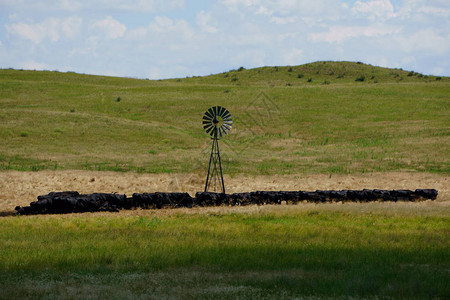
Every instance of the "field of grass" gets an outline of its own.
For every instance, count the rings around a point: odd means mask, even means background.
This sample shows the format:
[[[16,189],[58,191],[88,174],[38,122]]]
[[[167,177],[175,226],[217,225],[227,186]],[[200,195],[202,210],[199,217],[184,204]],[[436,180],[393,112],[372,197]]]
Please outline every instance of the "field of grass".
[[[447,177],[450,173],[450,78],[423,75],[416,72],[382,68],[351,62],[319,62],[300,66],[269,67],[247,70],[241,68],[210,76],[162,80],[145,80],[42,71],[0,70],[0,169],[6,177],[15,175],[7,184],[0,183],[0,192],[22,198],[54,186],[101,187],[97,192],[121,191],[128,188],[147,189],[144,175],[185,176],[181,185],[196,187],[205,175],[211,141],[202,129],[201,119],[205,110],[214,105],[225,106],[233,115],[233,131],[220,142],[224,171],[235,192],[244,185],[235,185],[238,180],[253,181],[265,174],[264,183],[291,189],[313,177],[336,188],[356,181],[358,177],[380,189],[395,183],[367,181],[364,175],[401,177],[401,185],[409,188],[407,174],[425,174],[413,179],[432,188],[436,181],[445,193],[444,200],[417,204],[406,203],[339,204],[189,209],[85,214],[0,217],[0,299],[30,298],[35,299],[173,299],[286,299],[387,298],[448,299],[450,294],[450,214],[448,200]],[[115,181],[111,173],[105,178],[99,173],[72,170],[127,171],[127,184]],[[31,175],[29,182],[9,170],[46,172],[27,172],[43,177],[40,181]],[[5,209],[11,210],[11,202],[2,195]],[[171,188],[169,180],[153,186]]]
[[[129,171],[157,173],[179,172],[204,172],[208,159],[210,141],[202,129],[201,120],[204,111],[212,105],[223,105],[233,114],[234,128],[222,141],[224,172],[228,174],[292,174],[339,173],[344,174],[400,170],[449,174],[450,135],[450,80],[446,77],[426,76],[413,72],[375,67],[359,63],[341,62],[320,62],[296,67],[267,67],[249,70],[241,69],[210,76],[156,81],[83,75],[72,73],[0,70],[0,153],[0,170],[24,170],[65,169]]]
[[[337,298],[341,297],[443,299],[450,295],[450,235],[448,209],[433,209],[426,212],[421,208],[402,205],[377,208],[375,205],[350,204],[341,206],[323,205],[236,208],[232,209],[200,209],[192,211],[178,210],[134,213],[20,217],[0,218],[0,286],[2,299],[24,298],[118,298],[162,298],[279,299],[301,297]]]

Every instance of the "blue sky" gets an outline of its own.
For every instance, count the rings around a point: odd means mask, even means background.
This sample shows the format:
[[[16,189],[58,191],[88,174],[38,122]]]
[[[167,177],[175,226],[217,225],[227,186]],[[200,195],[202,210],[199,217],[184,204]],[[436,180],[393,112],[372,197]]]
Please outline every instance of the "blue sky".
[[[215,0],[34,0],[0,0],[0,68],[8,68],[69,71],[81,73],[156,79],[214,74],[243,66],[247,68],[266,66],[298,65],[321,60],[348,61],[360,61],[374,65],[412,70],[425,74],[450,76],[450,1],[446,0]]]

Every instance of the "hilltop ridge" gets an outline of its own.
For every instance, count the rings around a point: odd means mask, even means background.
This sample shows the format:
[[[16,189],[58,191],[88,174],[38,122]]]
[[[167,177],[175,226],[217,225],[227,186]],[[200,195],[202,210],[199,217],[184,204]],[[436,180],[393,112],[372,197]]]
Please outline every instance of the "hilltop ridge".
[[[360,82],[372,83],[391,82],[410,82],[419,81],[423,82],[441,80],[447,77],[426,75],[412,71],[406,71],[402,69],[380,67],[362,63],[363,62],[329,61],[321,61],[295,66],[268,66],[250,69],[240,68],[217,74],[207,76],[191,77],[186,79],[195,80],[199,83],[235,84],[250,85],[267,85],[278,86],[283,85],[292,86],[318,84],[349,83]],[[173,79],[179,82],[180,79]]]
[[[154,80],[133,78],[83,74],[72,72],[19,70],[11,69],[0,69],[0,80],[6,76],[10,79],[35,80],[79,81],[81,83],[117,84],[124,83],[134,85],[145,85],[149,82],[168,83],[179,83],[184,82],[202,84],[236,85],[289,86],[344,83],[362,82],[369,83],[404,82],[426,82],[444,80],[449,80],[449,77],[428,75],[396,68],[390,68],[375,66],[359,62],[337,61],[320,61],[301,65],[291,66],[269,66],[247,69],[243,67],[216,74],[201,76],[190,76],[183,78],[159,79]]]

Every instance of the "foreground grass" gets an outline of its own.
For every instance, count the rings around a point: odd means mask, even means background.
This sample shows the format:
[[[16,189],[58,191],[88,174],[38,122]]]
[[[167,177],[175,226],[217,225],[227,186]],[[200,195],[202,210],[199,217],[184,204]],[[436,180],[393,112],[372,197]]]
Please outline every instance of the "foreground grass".
[[[8,299],[18,297],[47,298],[164,298],[287,298],[303,296],[338,297],[352,296],[356,297],[445,298],[450,294],[448,283],[450,279],[450,220],[446,212],[421,215],[415,213],[357,212],[350,210],[326,210],[317,205],[306,210],[291,208],[256,210],[244,213],[237,209],[224,213],[214,211],[206,213],[176,213],[164,214],[152,212],[142,216],[124,215],[85,215],[10,217],[0,219],[0,279],[1,297]]]
[[[423,76],[417,73],[353,63],[320,62],[296,67],[268,67],[249,70],[233,71],[210,76],[157,81],[82,75],[70,73],[0,70],[0,170],[84,169],[162,173],[204,172],[208,160],[210,141],[201,126],[201,119],[205,110],[213,105],[224,105],[233,115],[234,129],[221,143],[225,174],[239,174],[357,173],[402,170],[450,174],[449,109],[450,80],[446,77]],[[365,81],[354,81],[363,75]]]

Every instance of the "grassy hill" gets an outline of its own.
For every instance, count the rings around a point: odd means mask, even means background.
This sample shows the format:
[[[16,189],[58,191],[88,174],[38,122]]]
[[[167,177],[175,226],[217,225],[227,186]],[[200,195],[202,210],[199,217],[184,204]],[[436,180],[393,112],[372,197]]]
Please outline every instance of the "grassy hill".
[[[398,170],[449,173],[450,141],[450,78],[429,76],[409,71],[376,67],[360,63],[342,62],[317,62],[300,66],[266,67],[248,70],[242,68],[211,76],[161,80],[144,80],[41,71],[0,70],[0,169],[32,170],[51,169],[82,169],[151,172],[205,172],[211,141],[201,128],[201,118],[206,109],[214,105],[225,106],[233,115],[233,131],[221,141],[225,174],[244,174],[351,173]]]
[[[377,83],[400,82],[412,82],[423,81],[427,82],[439,80],[443,77],[425,75],[412,71],[405,71],[401,69],[391,69],[373,66],[357,62],[329,62],[323,61],[297,66],[287,66],[281,67],[277,66],[269,67],[264,67],[247,70],[242,67],[240,68],[219,74],[202,77],[194,77],[189,79],[195,79],[195,83],[205,83],[222,84],[226,85],[232,83],[236,85],[259,86],[299,86],[307,84],[311,85],[322,84],[352,83],[356,82]],[[175,79],[179,83],[182,79]]]

